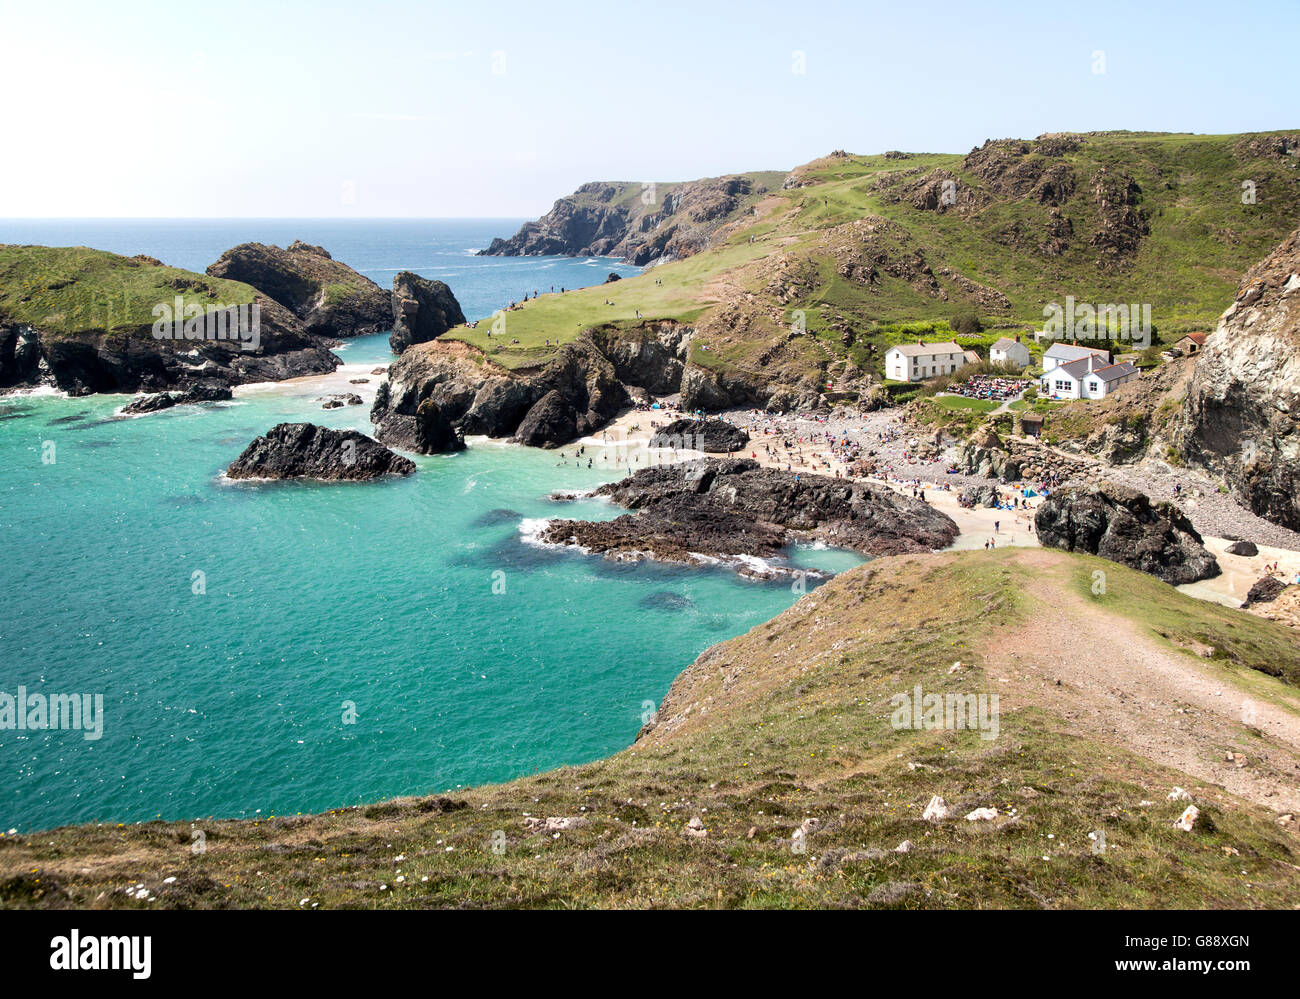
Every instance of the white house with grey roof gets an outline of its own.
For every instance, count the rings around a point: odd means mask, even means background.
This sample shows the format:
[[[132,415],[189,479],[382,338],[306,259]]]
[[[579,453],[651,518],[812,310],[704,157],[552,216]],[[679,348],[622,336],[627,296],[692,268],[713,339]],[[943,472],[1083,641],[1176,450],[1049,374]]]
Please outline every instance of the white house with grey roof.
[[[1018,368],[1028,367],[1031,358],[1027,347],[1019,341],[1019,336],[1014,339],[1003,337],[996,341],[990,349],[990,360],[995,363],[1013,364]]]
[[[1040,381],[1040,394],[1051,399],[1102,399],[1119,386],[1140,377],[1140,372],[1131,362],[1111,363],[1101,355],[1106,352],[1093,352],[1084,357],[1059,363],[1049,370],[1045,370]]]
[[[896,345],[885,353],[885,375],[887,380],[916,382],[941,375],[953,373],[968,362],[963,348],[952,341]]]
[[[1110,360],[1110,352],[1097,348],[1083,347],[1073,344],[1055,343],[1043,354],[1043,369],[1045,374],[1063,363],[1072,362],[1091,357],[1097,357],[1107,364]]]

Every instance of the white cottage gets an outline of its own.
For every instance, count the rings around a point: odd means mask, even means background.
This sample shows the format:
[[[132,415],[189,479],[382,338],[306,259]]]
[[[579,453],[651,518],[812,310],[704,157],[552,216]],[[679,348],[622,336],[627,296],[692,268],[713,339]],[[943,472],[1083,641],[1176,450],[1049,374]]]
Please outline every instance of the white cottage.
[[[1018,336],[1014,339],[1004,337],[995,342],[990,349],[990,360],[995,363],[1001,363],[1012,364],[1021,369],[1028,366],[1030,362],[1030,354],[1027,347],[1021,343]]]
[[[1110,355],[1108,351],[1096,348],[1082,347],[1073,344],[1055,343],[1043,354],[1043,370],[1045,374],[1062,364],[1088,358],[1095,357],[1106,363],[1110,362]]]
[[[887,380],[915,382],[955,372],[967,363],[964,350],[952,341],[929,343],[922,342],[891,347],[885,354],[885,375]]]
[[[1088,356],[1056,365],[1041,376],[1040,393],[1045,397],[1057,399],[1102,399],[1119,386],[1140,377],[1140,372],[1131,362],[1113,363],[1098,355],[1105,352],[1094,352]]]

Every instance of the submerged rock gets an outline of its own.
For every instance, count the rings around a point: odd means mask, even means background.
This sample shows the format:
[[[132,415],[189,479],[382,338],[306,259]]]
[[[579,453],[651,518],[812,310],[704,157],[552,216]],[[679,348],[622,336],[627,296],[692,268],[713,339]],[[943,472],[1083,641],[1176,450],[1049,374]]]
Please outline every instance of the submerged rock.
[[[1134,489],[1107,482],[1096,486],[1063,488],[1055,492],[1042,503],[1035,514],[1035,529],[1043,546],[1097,555],[1155,576],[1169,583],[1178,585],[1215,577],[1222,573],[1213,555],[1206,549],[1189,519],[1175,506],[1162,502],[1153,504],[1148,497]]]
[[[231,387],[220,384],[201,384],[179,391],[169,391],[144,396],[136,399],[121,409],[121,415],[128,416],[141,415],[171,408],[178,405],[215,401],[225,401],[233,398]]]
[[[408,475],[416,470],[414,463],[357,431],[330,429],[307,423],[282,423],[274,427],[263,436],[256,438],[229,467],[226,474],[230,479],[273,479],[310,478],[331,481],[372,479],[391,474]]]
[[[950,545],[959,531],[947,515],[922,502],[879,485],[766,469],[750,459],[702,459],[696,462],[644,469],[623,480],[603,486],[595,492],[637,512],[607,522],[558,521],[549,525],[540,539],[549,543],[574,545],[615,558],[638,559],[644,557],[685,564],[720,562],[736,568],[744,575],[765,577],[792,570],[767,565],[763,560],[781,555],[785,547],[797,540],[818,540],[873,556],[930,551]]]

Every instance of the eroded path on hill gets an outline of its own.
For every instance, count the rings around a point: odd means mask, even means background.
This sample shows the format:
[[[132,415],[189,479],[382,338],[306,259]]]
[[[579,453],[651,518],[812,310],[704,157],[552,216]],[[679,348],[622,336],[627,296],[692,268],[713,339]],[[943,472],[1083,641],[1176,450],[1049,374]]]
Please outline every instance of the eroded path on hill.
[[[1173,645],[1146,627],[1112,613],[1100,613],[1063,583],[1045,588],[1051,602],[1040,600],[1028,624],[996,633],[985,650],[985,669],[1006,710],[1039,705],[1056,712],[1066,723],[1103,740],[1226,789],[1233,794],[1278,812],[1300,811],[1300,695],[1260,674],[1241,677],[1221,663]],[[1050,573],[1064,572],[1041,552],[1025,551],[1023,558]]]

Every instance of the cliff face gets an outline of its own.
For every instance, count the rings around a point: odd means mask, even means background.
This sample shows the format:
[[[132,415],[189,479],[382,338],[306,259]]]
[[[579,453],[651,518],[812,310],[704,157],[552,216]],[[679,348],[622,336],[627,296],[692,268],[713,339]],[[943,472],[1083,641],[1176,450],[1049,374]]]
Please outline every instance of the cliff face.
[[[657,260],[684,258],[706,248],[720,228],[743,213],[770,185],[759,175],[734,175],[679,184],[653,185],[596,182],[583,185],[573,195],[557,200],[551,211],[537,221],[527,223],[510,239],[495,239],[483,255],[519,256],[531,255],[616,256],[640,266]]]
[[[1243,277],[1236,299],[1221,318],[1215,333],[1208,338],[1189,381],[1187,397],[1173,438],[1188,461],[1224,478],[1238,499],[1252,511],[1280,525],[1300,530],[1300,230],[1296,231]]]
[[[287,249],[256,243],[241,244],[227,251],[206,270],[209,275],[239,281],[252,286],[282,305],[300,319],[308,332],[325,337],[346,337],[382,331],[391,327],[393,319],[389,296],[381,287],[332,257],[321,247],[295,241]]]

